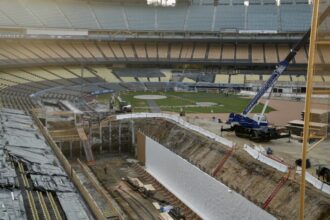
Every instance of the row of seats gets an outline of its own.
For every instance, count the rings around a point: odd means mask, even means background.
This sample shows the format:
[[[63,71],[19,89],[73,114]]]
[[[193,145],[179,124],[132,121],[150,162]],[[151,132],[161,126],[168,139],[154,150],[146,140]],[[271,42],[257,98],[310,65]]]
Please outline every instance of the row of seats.
[[[27,110],[34,106],[29,95],[33,93],[40,94],[44,97],[49,98],[74,100],[80,97],[84,94],[88,94],[96,90],[111,89],[117,91],[132,90],[130,91],[159,90],[165,90],[176,85],[176,82],[192,83],[196,83],[203,75],[205,79],[205,74],[199,73],[194,74],[190,73],[184,75],[169,69],[162,69],[158,71],[162,74],[155,76],[146,76],[143,72],[134,76],[118,76],[115,70],[109,68],[104,66],[93,66],[82,69],[76,66],[67,66],[63,67],[48,67],[12,69],[0,70],[0,106],[11,107]],[[263,84],[271,75],[243,74],[230,74],[220,73],[222,74],[211,75],[209,83],[239,85],[242,87],[249,87]],[[306,80],[306,76],[300,75],[287,74],[279,77],[278,82],[300,85],[304,85]],[[330,75],[316,75],[313,80],[320,85],[330,86]],[[58,90],[53,90],[56,86]],[[171,83],[174,79],[175,83]]]
[[[210,0],[192,0],[192,4],[199,5],[215,5],[213,4],[220,5],[244,5],[244,1],[236,0],[216,0],[218,1]],[[277,1],[273,0],[249,0],[249,4],[252,5],[275,5]],[[308,0],[281,0],[281,4],[308,4]]]
[[[214,83],[227,84],[241,84],[258,83],[262,83],[266,81],[270,76],[271,75],[267,75],[245,74],[239,74],[235,75],[223,74],[217,74],[215,77]],[[307,78],[303,75],[294,75],[290,74],[292,75],[281,75],[278,80],[278,82],[297,83],[305,83]],[[313,82],[318,83],[330,83],[330,76],[326,75],[315,75],[313,78]]]
[[[30,99],[28,97],[16,96],[7,96],[0,94],[0,107],[8,108],[13,109],[18,109],[23,110],[27,112],[31,109],[36,107],[36,105],[32,103]]]
[[[95,66],[82,69],[76,66],[66,66],[64,67],[38,67],[28,68],[12,69],[0,70],[0,90],[13,86],[28,84],[29,85],[25,88],[27,92],[54,87],[65,86],[80,85],[84,84],[105,82],[109,83],[134,82],[168,82],[171,80],[172,76],[171,70],[161,70],[161,76],[151,76],[137,75],[136,77],[118,76],[113,70],[103,66]]]
[[[255,4],[245,7],[242,0],[223,2],[216,6],[209,4],[194,4],[190,5],[184,4],[179,4],[175,7],[153,7],[140,4],[121,4],[102,1],[91,1],[71,0],[63,1],[41,0],[2,0],[0,3],[0,26],[6,26],[64,28],[107,29],[116,30],[169,31],[213,31],[217,32],[224,29],[251,30],[276,30],[285,32],[298,31],[304,31],[308,29],[310,24],[311,10],[311,6],[307,4],[283,4],[279,7],[275,5],[275,0],[271,0],[273,4],[265,4],[261,5]]]
[[[83,69],[77,66],[66,66],[64,67],[41,67],[13,69],[0,70],[0,90],[15,86],[20,86],[19,91],[28,93],[52,87],[81,85],[93,83],[145,83],[178,81],[179,80],[183,82],[190,83],[198,82],[201,78],[197,76],[199,74],[185,74],[187,75],[179,74],[183,77],[174,79],[173,76],[172,70],[168,69],[163,69],[159,70],[160,74],[153,76],[142,72],[134,76],[120,75],[116,71],[105,66],[91,66]],[[221,73],[223,74],[216,74],[215,77],[210,77],[208,82],[212,83],[231,84],[261,83],[269,78],[270,75],[244,74],[236,74],[236,75]],[[279,76],[278,82],[298,83],[307,81],[304,75],[286,75]],[[330,82],[330,77],[326,75],[318,75],[314,77],[314,82],[326,83]],[[82,86],[78,88],[81,90]]]
[[[133,42],[79,41],[43,41],[37,40],[33,41],[15,40],[5,40],[0,42],[0,64],[5,66],[9,63],[14,64],[37,63],[62,62],[73,62],[80,63],[87,60],[94,61],[122,60],[129,61],[138,60],[142,61],[150,60],[154,61],[171,60],[176,61],[180,59],[187,61],[222,61],[228,63],[243,63],[247,64],[262,63],[274,64],[284,59],[290,50],[290,44],[240,44],[226,43],[222,44],[218,43],[173,43],[165,42],[153,43]],[[319,47],[317,61],[319,63],[330,62],[330,46]],[[295,58],[293,62],[298,64],[307,63],[307,48],[302,48]]]

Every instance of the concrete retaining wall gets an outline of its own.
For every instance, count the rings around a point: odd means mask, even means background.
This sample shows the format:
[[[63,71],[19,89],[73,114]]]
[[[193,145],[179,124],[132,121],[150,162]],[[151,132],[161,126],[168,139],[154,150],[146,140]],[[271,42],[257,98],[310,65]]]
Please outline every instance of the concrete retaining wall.
[[[244,146],[244,150],[251,156],[255,159],[276,169],[279,171],[286,173],[288,172],[289,167],[286,165],[267,157],[260,152],[256,150],[249,146],[250,145],[245,144]],[[319,180],[315,177],[310,174],[311,173],[306,172],[306,175],[305,180],[311,184],[316,188],[324,192],[325,193],[330,194],[330,185],[326,184]],[[297,169],[296,173],[300,175],[302,170],[298,169]]]
[[[250,147],[249,145],[245,144],[244,146],[244,150],[251,156],[255,159],[261,161],[261,162],[266,164],[282,172],[288,173],[288,166],[285,165],[272,159],[267,157],[260,152]]]
[[[179,116],[169,114],[161,113],[133,113],[131,114],[127,114],[117,115],[116,118],[118,120],[126,119],[145,118],[163,118],[174,122],[188,129],[192,130],[205,136],[230,148],[234,146],[233,142],[229,140],[219,136],[207,130],[195,125],[189,123]]]

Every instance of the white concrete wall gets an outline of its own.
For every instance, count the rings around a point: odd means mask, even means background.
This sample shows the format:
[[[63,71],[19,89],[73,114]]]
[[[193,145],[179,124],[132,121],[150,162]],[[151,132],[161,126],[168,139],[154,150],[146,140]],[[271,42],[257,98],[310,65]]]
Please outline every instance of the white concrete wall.
[[[210,176],[179,156],[148,137],[146,137],[146,168],[148,172],[193,210],[204,219],[235,219],[239,220],[244,219],[262,220],[269,219],[275,219],[274,217],[239,194],[232,191],[226,186],[217,180]]]
[[[266,156],[262,153],[256,150],[249,146],[250,145],[245,144],[244,146],[244,150],[251,156],[255,159],[276,169],[279,171],[286,173],[290,171],[288,166],[284,164],[274,160]],[[306,181],[310,183],[316,188],[324,192],[325,193],[330,194],[330,187],[328,184],[324,183],[313,176],[310,173],[306,172],[306,178],[305,176]],[[299,166],[296,171],[297,174],[301,175],[301,169]]]
[[[249,146],[250,145],[245,144],[244,146],[244,150],[251,156],[255,159],[261,161],[261,162],[270,166],[282,172],[287,173],[289,170],[288,166],[285,165],[272,159],[267,157],[262,153],[256,150]]]
[[[179,116],[163,113],[133,113],[131,114],[126,114],[116,115],[116,119],[119,120],[127,119],[144,118],[162,118],[168,120],[173,121],[179,125],[187,129],[189,129],[199,133],[205,136],[230,148],[234,146],[233,142],[229,140],[219,136],[207,130],[195,125],[189,123]]]

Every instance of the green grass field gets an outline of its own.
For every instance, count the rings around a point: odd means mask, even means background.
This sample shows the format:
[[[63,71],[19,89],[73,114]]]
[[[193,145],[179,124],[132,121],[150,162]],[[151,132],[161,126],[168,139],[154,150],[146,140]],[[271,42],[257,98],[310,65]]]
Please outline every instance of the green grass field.
[[[144,112],[149,111],[148,104],[146,100],[135,99],[134,96],[139,95],[164,95],[168,97],[165,99],[155,100],[155,101],[162,111],[178,112],[182,109],[187,113],[227,113],[234,112],[238,113],[243,111],[243,110],[247,105],[250,99],[243,98],[239,96],[233,95],[225,96],[224,94],[208,93],[201,92],[197,93],[191,92],[126,92],[119,94],[122,98],[133,106],[133,112]],[[192,107],[197,102],[210,102],[217,103],[217,106],[201,107]],[[109,98],[112,95],[100,95],[97,99],[101,102],[108,103]],[[253,112],[261,112],[263,105],[259,104],[257,105]],[[266,112],[269,112],[275,110],[268,106]]]

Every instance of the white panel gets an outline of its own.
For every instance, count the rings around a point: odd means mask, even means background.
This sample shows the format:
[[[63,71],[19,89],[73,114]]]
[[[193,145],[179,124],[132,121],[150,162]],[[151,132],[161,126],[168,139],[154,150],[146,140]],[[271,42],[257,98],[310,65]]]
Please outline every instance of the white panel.
[[[274,217],[239,194],[232,191],[226,186],[217,180],[213,178],[193,165],[179,156],[158,143],[147,137],[146,138],[146,170],[152,175],[169,190],[193,210],[204,219],[254,219],[252,220],[261,219],[275,219]]]
[[[245,144],[244,146],[244,150],[248,153],[255,159],[261,161],[261,162],[270,166],[282,172],[288,173],[288,166],[285,165],[272,159],[267,157],[260,152],[250,147],[249,145]]]
[[[330,195],[330,186],[326,184],[323,184],[322,191]]]
[[[66,35],[67,36],[87,36],[88,34],[88,30],[74,30],[56,29],[30,29],[30,28],[26,30],[26,34],[33,35],[49,35],[62,36]]]

